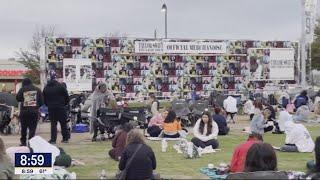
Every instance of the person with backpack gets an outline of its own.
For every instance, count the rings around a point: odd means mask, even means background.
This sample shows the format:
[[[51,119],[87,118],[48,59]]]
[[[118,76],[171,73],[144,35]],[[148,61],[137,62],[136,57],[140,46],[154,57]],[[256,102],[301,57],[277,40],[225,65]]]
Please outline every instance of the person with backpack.
[[[21,130],[21,136],[20,140],[21,146],[26,146],[27,142],[27,132],[29,129],[29,134],[28,139],[31,139],[35,134],[39,116],[39,107],[43,106],[43,101],[42,94],[40,89],[34,86],[29,78],[25,78],[22,82],[22,87],[18,92],[16,98],[18,102],[21,102],[20,109],[20,113],[19,118],[20,116]]]

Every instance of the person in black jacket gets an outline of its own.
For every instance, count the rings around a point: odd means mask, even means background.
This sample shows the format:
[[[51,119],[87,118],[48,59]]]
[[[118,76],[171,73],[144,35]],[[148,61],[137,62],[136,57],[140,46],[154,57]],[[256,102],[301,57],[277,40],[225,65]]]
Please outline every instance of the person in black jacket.
[[[51,122],[51,139],[48,141],[52,144],[56,144],[57,134],[57,122],[59,121],[61,127],[61,131],[63,138],[61,142],[64,143],[68,143],[69,135],[69,133],[67,129],[67,115],[66,108],[64,108],[68,105],[69,101],[69,96],[66,88],[60,83],[55,80],[49,80],[47,84],[43,91],[45,105],[48,107],[49,114],[49,118]]]
[[[119,164],[119,168],[122,172],[127,167],[127,171],[125,179],[153,179],[153,170],[156,169],[156,160],[155,155],[153,151],[149,146],[145,144],[143,137],[143,135],[136,129],[130,130],[127,136],[127,144],[122,154]],[[135,152],[139,146],[140,145],[142,146],[141,147],[137,152],[133,158],[134,151]],[[129,162],[132,157],[132,160],[130,164],[126,164]]]
[[[227,124],[226,120],[224,116],[220,115],[221,109],[218,107],[217,107],[213,110],[215,111],[215,115],[213,115],[212,119],[217,123],[219,130],[218,135],[227,135],[230,129],[227,125]]]
[[[31,139],[35,134],[36,129],[39,115],[38,116],[39,108],[39,107],[43,105],[43,101],[42,97],[41,90],[33,85],[30,79],[26,78],[22,81],[22,87],[17,94],[16,98],[18,102],[21,102],[20,109],[20,113],[19,118],[20,116],[21,130],[21,136],[20,140],[21,146],[26,146],[26,140],[27,132],[29,129],[29,134],[28,139]]]

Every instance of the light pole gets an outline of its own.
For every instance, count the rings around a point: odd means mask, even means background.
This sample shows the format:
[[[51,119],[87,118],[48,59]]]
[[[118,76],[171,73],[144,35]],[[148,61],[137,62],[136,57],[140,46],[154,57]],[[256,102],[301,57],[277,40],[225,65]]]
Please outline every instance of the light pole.
[[[167,7],[165,3],[162,5],[161,11],[165,13],[165,39],[167,39]]]

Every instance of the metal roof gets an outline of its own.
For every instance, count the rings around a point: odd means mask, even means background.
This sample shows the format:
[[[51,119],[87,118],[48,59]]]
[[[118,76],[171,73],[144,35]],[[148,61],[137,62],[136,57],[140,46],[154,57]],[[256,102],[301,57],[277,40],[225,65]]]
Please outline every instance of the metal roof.
[[[27,68],[23,65],[18,62],[14,59],[0,59],[0,70],[27,70]]]

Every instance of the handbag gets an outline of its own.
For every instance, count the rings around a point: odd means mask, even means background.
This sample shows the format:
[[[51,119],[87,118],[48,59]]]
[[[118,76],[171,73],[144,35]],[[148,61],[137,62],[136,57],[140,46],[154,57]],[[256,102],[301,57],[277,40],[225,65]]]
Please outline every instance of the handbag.
[[[116,175],[116,179],[122,180],[126,179],[127,171],[129,168],[132,162],[132,161],[134,158],[136,154],[142,146],[142,144],[139,144],[135,151],[129,160],[126,164],[125,169],[120,172],[120,173]]]

